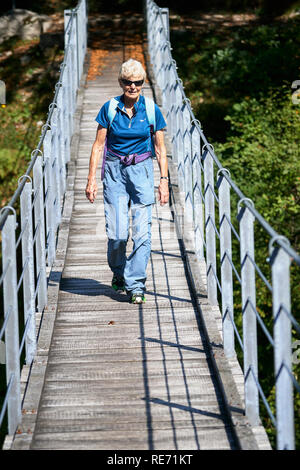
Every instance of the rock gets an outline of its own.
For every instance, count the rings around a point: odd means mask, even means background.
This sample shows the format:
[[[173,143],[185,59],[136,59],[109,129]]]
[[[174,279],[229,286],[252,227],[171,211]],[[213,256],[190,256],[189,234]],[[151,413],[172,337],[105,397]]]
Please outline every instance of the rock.
[[[42,15],[29,10],[21,9],[16,9],[0,17],[0,45],[5,40],[13,36],[16,36],[23,40],[32,39],[36,37],[40,37],[41,33],[47,32],[52,27],[52,21],[50,17],[46,15]]]
[[[4,51],[0,56],[0,60],[6,59],[12,55],[13,55],[13,52],[10,50],[6,51]]]

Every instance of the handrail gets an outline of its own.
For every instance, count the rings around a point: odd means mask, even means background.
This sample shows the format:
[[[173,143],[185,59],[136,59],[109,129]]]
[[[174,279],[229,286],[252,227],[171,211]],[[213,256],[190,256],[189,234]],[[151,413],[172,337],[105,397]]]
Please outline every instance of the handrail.
[[[25,362],[30,365],[35,357],[37,344],[36,321],[36,312],[43,312],[47,302],[47,278],[46,265],[50,270],[55,258],[56,237],[61,219],[64,196],[66,189],[67,165],[70,160],[70,147],[74,124],[74,114],[76,107],[77,92],[80,84],[87,44],[87,17],[86,0],[80,0],[76,8],[64,11],[65,25],[65,42],[64,59],[60,66],[60,75],[55,87],[54,97],[49,107],[48,115],[37,146],[31,153],[31,160],[25,174],[19,178],[17,188],[7,206],[3,207],[0,212],[0,228],[2,235],[2,259],[3,271],[0,277],[0,286],[3,290],[3,315],[0,339],[5,335],[5,357],[7,384],[5,399],[0,412],[0,427],[7,414],[8,434],[13,435],[21,419],[21,394],[20,381],[21,357],[25,345]],[[16,206],[20,203],[20,221],[17,222]],[[22,304],[23,312],[19,312],[19,303]],[[16,241],[16,232],[19,226],[19,234]],[[20,338],[19,326],[23,330]],[[20,258],[23,266],[18,266]],[[21,290],[24,296],[21,300]]]
[[[189,100],[186,96],[182,82],[177,73],[176,63],[172,56],[169,35],[168,12],[166,8],[159,8],[153,0],[146,0],[148,50],[155,80],[161,92],[163,109],[165,113],[172,146],[172,160],[177,168],[179,189],[183,196],[184,204],[184,219],[183,230],[194,231],[195,252],[199,263],[206,262],[208,300],[214,305],[221,304],[222,314],[224,352],[227,357],[236,357],[235,335],[241,347],[243,357],[245,405],[245,411],[250,423],[254,426],[260,424],[259,396],[263,402],[270,417],[277,430],[277,449],[295,449],[293,386],[299,393],[299,385],[292,372],[292,326],[298,334],[300,326],[291,312],[290,287],[290,266],[292,261],[299,266],[300,257],[286,238],[276,232],[255,208],[253,201],[249,199],[231,178],[229,169],[223,167],[216,155],[212,146],[207,140],[200,123],[195,117]],[[274,364],[276,395],[276,419],[272,413],[258,378],[258,361],[257,324],[261,328],[274,350]],[[258,275],[272,296],[273,312],[273,338],[264,324],[256,306],[256,275]],[[270,238],[268,249],[269,257],[267,261],[271,271],[269,281],[255,261],[254,235],[254,224],[256,220]],[[233,272],[241,285],[242,309],[242,337],[239,333],[234,318],[234,309]],[[231,222],[232,192],[238,197],[237,216],[239,224],[239,235]],[[232,233],[238,242],[240,259],[240,275],[234,265],[232,254]],[[219,219],[216,223],[215,210],[217,205],[219,209]],[[219,246],[215,243],[218,237]],[[217,278],[220,271],[221,279]]]

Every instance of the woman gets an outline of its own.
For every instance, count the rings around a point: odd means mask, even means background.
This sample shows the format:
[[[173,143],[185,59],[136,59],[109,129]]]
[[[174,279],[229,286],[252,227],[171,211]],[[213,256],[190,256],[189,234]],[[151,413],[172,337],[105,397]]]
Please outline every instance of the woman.
[[[119,75],[119,84],[123,91],[122,95],[115,98],[116,102],[113,118],[111,116],[111,100],[105,103],[96,117],[98,124],[96,139],[93,145],[90,159],[88,180],[86,188],[86,196],[92,204],[97,196],[96,170],[101,156],[104,150],[104,166],[103,191],[106,226],[106,231],[108,238],[108,263],[113,273],[112,286],[116,291],[125,291],[129,294],[131,303],[145,303],[145,293],[146,270],[151,250],[151,230],[152,206],[154,202],[153,157],[153,147],[151,141],[151,127],[144,97],[141,93],[146,74],[141,62],[130,59],[122,64]],[[168,183],[168,166],[163,131],[167,124],[155,103],[155,120],[156,124],[154,136],[155,152],[160,170],[161,176],[158,192],[158,199],[161,205],[167,203],[169,198]],[[133,252],[126,258],[126,247],[128,238],[129,220],[129,207],[132,214],[132,230]]]

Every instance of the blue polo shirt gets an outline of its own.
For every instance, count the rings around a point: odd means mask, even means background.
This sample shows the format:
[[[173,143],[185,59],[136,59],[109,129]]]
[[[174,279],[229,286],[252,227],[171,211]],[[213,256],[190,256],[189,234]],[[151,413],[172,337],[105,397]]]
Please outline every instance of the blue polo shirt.
[[[144,96],[140,95],[139,100],[135,103],[132,118],[129,117],[124,108],[124,100],[123,95],[116,98],[119,102],[116,114],[110,127],[107,138],[107,148],[120,155],[126,155],[135,153],[140,154],[151,151],[151,146],[150,125],[147,118],[145,102]],[[105,128],[109,127],[108,111],[109,105],[109,101],[107,101],[100,110],[95,120]],[[159,108],[155,103],[156,131],[160,130],[166,127],[166,123]]]

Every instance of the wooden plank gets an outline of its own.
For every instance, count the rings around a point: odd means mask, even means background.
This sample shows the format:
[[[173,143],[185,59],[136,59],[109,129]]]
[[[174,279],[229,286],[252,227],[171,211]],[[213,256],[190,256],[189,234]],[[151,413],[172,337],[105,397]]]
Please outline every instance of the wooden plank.
[[[160,338],[150,338],[146,340],[142,340],[130,338],[123,338],[122,336],[115,338],[114,343],[110,337],[110,339],[105,338],[101,340],[97,339],[91,339],[88,341],[85,339],[71,338],[65,337],[63,341],[59,341],[54,336],[51,347],[54,352],[61,351],[69,351],[71,355],[73,350],[80,349],[83,351],[86,350],[97,349],[99,352],[103,350],[109,351],[111,349],[115,350],[116,346],[121,347],[125,350],[128,349],[135,349],[140,346],[143,349],[149,350],[150,349],[160,348],[164,344],[173,343],[173,345],[179,349],[188,347],[193,348],[201,348],[198,338],[191,336],[187,336],[184,338],[185,342],[175,343],[167,338],[163,342],[158,339]]]
[[[183,427],[175,430],[169,429],[152,429],[148,431],[137,429],[130,430],[126,429],[126,424],[121,428],[116,431],[107,431],[107,429],[99,430],[99,424],[93,432],[82,431],[72,432],[45,433],[40,435],[34,441],[33,449],[56,450],[83,450],[88,448],[90,450],[142,450],[146,449],[165,450],[179,449],[186,450],[229,450],[228,435],[225,428],[211,427],[213,428],[203,428],[203,431],[199,437],[196,431],[188,424]]]
[[[109,351],[100,351],[96,348],[87,350],[77,349],[72,349],[72,354],[67,350],[52,351],[48,363],[73,363],[76,359],[76,363],[101,362],[106,365],[112,362],[119,362],[117,363],[129,362],[134,363],[138,361],[167,361],[171,360],[184,361],[189,359],[193,359],[199,362],[207,360],[202,349],[190,347],[188,350],[183,348],[177,349],[171,345],[167,345],[160,348],[147,349],[146,357],[145,359],[142,353],[142,348],[138,347],[124,350],[117,346],[114,348],[110,348]]]
[[[56,319],[58,325],[58,322],[63,322],[70,325],[74,323],[78,324],[83,323],[90,322],[93,324],[101,324],[111,326],[119,325],[123,326],[124,324],[128,325],[137,323],[139,314],[138,311],[132,311],[131,305],[128,305],[128,308],[111,312],[101,311],[102,312],[94,311],[85,311],[85,315],[80,311],[74,311],[72,312],[60,310],[57,314]],[[177,308],[175,312],[170,309],[164,309],[160,313],[157,308],[147,308],[147,314],[143,316],[143,323],[164,322],[164,324],[171,323],[175,327],[177,323],[190,325],[197,317],[197,312],[192,308]],[[114,323],[108,323],[113,320],[114,320]]]

